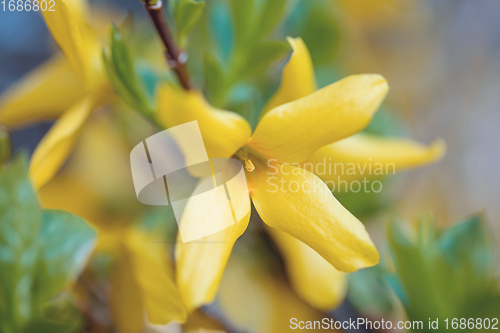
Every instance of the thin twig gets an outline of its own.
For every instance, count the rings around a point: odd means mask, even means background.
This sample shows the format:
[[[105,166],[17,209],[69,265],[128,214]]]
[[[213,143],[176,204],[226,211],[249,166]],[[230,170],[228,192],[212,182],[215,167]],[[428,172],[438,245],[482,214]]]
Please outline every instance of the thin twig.
[[[191,86],[186,64],[187,57],[185,53],[179,51],[176,46],[170,30],[164,16],[162,1],[159,1],[153,5],[151,0],[145,0],[145,7],[148,12],[159,35],[166,49],[165,56],[167,58],[167,62],[170,68],[174,71],[178,78],[180,83],[185,90],[190,90]]]

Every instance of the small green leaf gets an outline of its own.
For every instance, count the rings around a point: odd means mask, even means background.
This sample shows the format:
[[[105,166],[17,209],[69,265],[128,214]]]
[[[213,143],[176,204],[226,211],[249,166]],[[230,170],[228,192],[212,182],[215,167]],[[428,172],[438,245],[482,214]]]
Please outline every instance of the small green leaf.
[[[478,278],[491,275],[494,271],[493,264],[495,260],[494,251],[494,246],[488,229],[483,220],[481,215],[476,215],[465,221],[444,231],[440,240],[440,245],[447,260],[452,264],[462,266],[468,272],[477,276]]]
[[[239,38],[234,36],[234,31],[233,22],[231,22],[229,10],[225,5],[216,2],[210,7],[209,16],[209,26],[211,35],[211,39],[213,42],[215,47],[210,48],[211,50],[215,49],[217,53],[225,62],[228,61],[233,50],[233,41],[240,42]]]
[[[70,282],[75,280],[85,265],[88,257],[94,245],[95,236],[95,232],[83,219],[65,211],[44,210],[42,217],[42,226],[39,239],[43,245],[40,255],[41,262],[37,274],[36,286],[39,291],[38,296],[43,300],[53,296],[68,286]]]
[[[289,51],[289,46],[286,42],[282,41],[263,41],[253,46],[249,52],[248,58],[245,66],[243,66],[241,76],[257,75],[264,70],[274,61],[278,59]]]
[[[107,53],[103,51],[103,60],[105,68],[111,83],[117,92],[129,106],[147,116],[150,116],[153,112],[154,108],[152,100],[147,88],[141,78],[136,72],[135,65],[126,42],[122,34],[115,25],[111,25],[110,32],[110,48]]]
[[[363,313],[377,313],[381,315],[389,314],[392,311],[393,307],[392,301],[390,297],[390,287],[385,277],[385,272],[382,265],[376,265],[376,266],[360,270],[352,274],[349,274],[349,288],[348,299]]]
[[[186,43],[186,39],[189,34],[195,27],[199,21],[202,16],[205,3],[204,1],[190,0],[177,0],[172,2],[171,9],[174,16],[176,22],[178,43],[183,47]]]
[[[212,99],[217,100],[219,92],[224,90],[225,80],[226,80],[224,70],[222,64],[219,60],[216,55],[210,52],[206,52],[204,59],[204,74],[205,86],[207,89],[209,95]]]
[[[332,64],[341,44],[341,32],[336,20],[335,15],[333,11],[327,10],[321,6],[316,6],[311,8],[304,23],[303,28],[298,34],[302,37],[309,48],[313,63],[317,66],[324,65],[332,65]]]
[[[271,1],[264,1],[264,3],[261,7],[259,18],[257,21],[258,23],[258,29],[255,33],[257,40],[266,36],[274,29],[284,16],[287,3],[287,0],[273,0]]]
[[[252,19],[254,18],[255,0],[231,0],[231,6],[236,35],[236,43],[239,45],[243,45],[248,44],[249,40],[249,36],[252,29],[252,25],[256,20]]]

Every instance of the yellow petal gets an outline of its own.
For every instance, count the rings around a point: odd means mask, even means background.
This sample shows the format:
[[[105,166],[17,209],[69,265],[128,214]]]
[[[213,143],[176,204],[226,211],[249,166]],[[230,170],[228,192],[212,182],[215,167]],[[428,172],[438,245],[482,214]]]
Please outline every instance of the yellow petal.
[[[287,40],[292,48],[293,52],[289,61],[283,70],[281,85],[277,91],[264,107],[262,116],[270,110],[280,105],[288,103],[306,96],[312,93],[316,90],[316,85],[313,64],[307,47],[301,38],[294,38],[288,37]]]
[[[89,187],[87,183],[83,182],[77,175],[66,172],[62,172],[50,182],[39,190],[38,194],[40,201],[42,207],[48,209],[64,210],[76,215],[80,216],[93,225],[101,225],[103,220],[102,211],[104,210],[101,204],[99,196],[95,192],[93,188]]]
[[[303,164],[304,168],[316,174],[327,183],[336,182],[340,180],[348,180],[389,175],[393,174],[397,171],[420,166],[435,162],[442,158],[446,151],[445,143],[441,140],[436,140],[428,147],[408,139],[400,138],[384,138],[364,133],[360,133],[340,141],[324,146],[308,158]]]
[[[134,268],[129,260],[124,255],[124,253],[120,253],[121,255],[113,264],[113,269],[110,278],[110,307],[114,325],[118,333],[133,333],[143,331],[144,325],[144,310],[140,293],[132,273]]]
[[[53,126],[41,141],[35,150],[31,159],[29,174],[35,188],[38,189],[50,181],[65,161],[75,144],[82,128],[92,111],[95,103],[95,98],[92,96],[88,96],[66,111]]]
[[[247,332],[270,333],[297,332],[295,331],[306,332],[303,330],[295,330],[289,327],[291,318],[296,318],[300,321],[308,321],[321,320],[325,315],[301,301],[293,292],[281,276],[266,269],[261,258],[251,252],[236,253],[231,258],[222,282],[218,299],[218,303],[231,322],[237,323],[238,327]],[[308,332],[319,332],[323,330],[306,330]]]
[[[165,244],[152,242],[152,240],[136,231],[130,231],[123,234],[120,244],[118,261],[111,285],[113,289],[112,294],[115,298],[113,312],[116,320],[121,320],[120,327],[120,332],[139,332],[143,329],[137,329],[140,314],[143,324],[146,318],[151,324],[165,325],[171,322],[184,322],[187,317],[187,313],[181,301],[178,290],[173,280],[173,267],[168,265],[167,253]],[[131,297],[128,300],[124,299],[120,292],[124,292]],[[126,326],[129,324],[134,325],[135,330]],[[123,301],[123,305],[119,303],[116,298]],[[118,288],[114,289],[115,281]]]
[[[164,85],[159,92],[159,105],[158,118],[161,124],[168,128],[192,121],[197,120],[209,157],[214,158],[227,158],[233,155],[237,150],[243,146],[248,139],[251,133],[250,127],[246,120],[238,114],[228,111],[217,109],[209,105],[203,96],[198,91],[191,91],[187,92],[171,85]]]
[[[347,274],[337,270],[328,262],[315,251],[302,242],[291,236],[276,229],[268,228],[273,239],[276,243],[282,254],[285,262],[288,275],[295,290],[300,297],[314,307],[321,310],[325,311],[334,309],[344,301],[347,290]]]
[[[55,0],[54,11],[48,10],[42,11],[43,16],[50,31],[55,40],[65,55],[74,70],[84,82],[91,83],[100,71],[100,53],[101,55],[100,43],[89,25],[87,19],[87,10],[85,1],[75,0]]]
[[[225,190],[212,192],[211,196],[202,201],[190,198],[184,210],[180,224],[181,229],[186,227],[195,228],[198,233],[203,234],[203,229],[216,230],[217,226],[221,226],[222,231],[195,240],[190,242],[182,243],[179,238],[176,245],[177,279],[182,298],[187,307],[191,311],[202,305],[210,303],[215,296],[225,267],[235,242],[240,235],[244,232],[248,224],[250,215],[250,201],[245,183],[240,186],[233,186],[228,190],[232,199],[229,203],[232,207],[229,215],[222,203],[228,202]],[[241,216],[239,220],[235,221],[236,216]]]
[[[62,56],[56,56],[51,59],[30,73],[11,89],[4,93],[0,101],[0,123],[9,126],[17,126],[27,122],[32,122],[44,119],[57,117],[78,100],[84,96],[84,88],[80,80],[71,69],[68,62]]]
[[[258,213],[266,224],[287,233],[308,245],[339,270],[346,272],[352,272],[358,269],[375,265],[379,260],[379,255],[368,234],[363,224],[340,204],[327,187],[318,177],[311,173],[295,166],[283,164],[277,167],[270,167],[266,170],[256,169],[251,185],[252,200]]]
[[[308,96],[287,104],[282,105],[270,111],[262,118],[249,142],[249,146],[257,152],[269,158],[275,158],[282,162],[302,162],[314,152],[325,145],[352,135],[367,126],[384,98],[388,90],[387,82],[382,76],[374,74],[350,76],[315,92]]]

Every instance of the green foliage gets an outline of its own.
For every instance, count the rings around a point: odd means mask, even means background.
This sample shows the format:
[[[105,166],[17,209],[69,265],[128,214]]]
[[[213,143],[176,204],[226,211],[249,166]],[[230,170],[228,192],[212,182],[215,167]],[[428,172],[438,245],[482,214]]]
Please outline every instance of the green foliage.
[[[427,322],[429,318],[472,318],[478,315],[484,319],[488,312],[478,313],[478,304],[491,304],[485,310],[498,311],[499,295],[494,278],[495,251],[492,238],[481,216],[474,216],[468,220],[455,226],[438,230],[431,219],[424,219],[418,223],[412,237],[403,232],[402,227],[394,222],[389,224],[387,230],[389,243],[393,256],[396,270],[396,274],[390,278],[391,285],[401,300],[410,319]]]
[[[114,24],[110,29],[110,47],[108,52],[103,52],[103,61],[109,78],[111,83],[117,92],[130,107],[140,112],[148,118],[153,119],[155,105],[153,97],[147,88],[147,84],[142,77],[138,75],[134,66],[134,60],[123,34],[118,29]]]
[[[340,48],[342,39],[342,34],[336,14],[332,9],[332,0],[318,0],[312,1],[304,0],[300,0],[285,23],[285,28],[292,36],[301,36],[308,47],[314,64],[316,69],[321,68],[321,72],[328,68],[332,68],[335,64],[334,62]],[[326,82],[332,82],[331,78]]]
[[[241,72],[242,77],[247,77],[252,75],[256,72],[262,72],[266,69],[269,64],[278,59],[286,53],[290,49],[288,44],[284,41],[263,41],[256,44],[250,48],[249,52],[249,56]]]
[[[204,58],[204,74],[205,86],[210,96],[214,96],[217,94],[217,90],[223,85],[225,84],[226,74],[222,63],[215,54],[210,52],[206,52]]]
[[[211,36],[211,40],[215,47],[208,46],[209,51],[204,50],[204,79],[207,91],[212,103],[219,107],[226,107],[232,99],[232,94],[238,90],[238,86],[259,79],[273,62],[285,55],[290,49],[286,42],[267,39],[282,19],[286,11],[287,1],[283,0],[268,1],[260,0],[248,0],[242,1],[230,0],[231,11],[228,10],[227,6],[217,2],[210,7],[208,20]],[[219,51],[214,53],[214,49]]]
[[[390,286],[385,277],[386,272],[382,264],[369,268],[363,269],[349,275],[349,287],[348,298],[353,305],[363,313],[377,314],[383,316],[392,313],[394,306],[391,297]]]
[[[51,321],[44,316],[42,308],[51,308],[51,299],[66,289],[83,268],[93,246],[95,233],[91,227],[82,219],[66,212],[44,210],[40,208],[34,191],[27,177],[22,158],[18,155],[9,167],[0,169],[0,331],[4,333],[37,332],[70,332],[77,328],[79,316],[72,316],[70,321],[60,322]]]
[[[174,18],[176,22],[177,34],[177,40],[182,48],[186,43],[187,37],[197,24],[202,16],[205,3],[204,1],[192,0],[171,0],[169,3],[171,13],[173,13]]]
[[[247,0],[243,1],[237,0],[231,0],[231,3],[236,34],[236,49],[245,49],[249,46],[253,46],[272,31],[282,19],[285,12],[287,0],[275,0],[271,1],[261,0]]]

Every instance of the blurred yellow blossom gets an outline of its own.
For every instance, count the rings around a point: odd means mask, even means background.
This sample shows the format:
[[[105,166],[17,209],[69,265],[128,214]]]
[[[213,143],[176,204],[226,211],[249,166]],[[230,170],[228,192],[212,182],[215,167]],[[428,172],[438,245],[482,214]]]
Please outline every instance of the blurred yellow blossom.
[[[238,329],[254,332],[264,333],[287,332],[294,332],[290,327],[290,319],[295,318],[302,321],[322,320],[325,315],[321,312],[309,306],[298,298],[283,280],[283,276],[277,276],[264,267],[256,254],[252,254],[245,251],[235,251],[229,262],[221,284],[220,293],[217,301],[221,308],[231,321],[235,323]],[[307,330],[311,332],[318,332],[321,330]]]
[[[110,306],[117,332],[122,333],[133,333],[142,331],[147,323],[158,325],[166,325],[172,322],[182,323],[186,320],[187,314],[174,281],[173,266],[167,259],[167,246],[163,243],[155,242],[146,234],[132,227],[133,228],[107,229],[100,229],[97,251],[111,252],[115,257],[110,274]]]
[[[84,124],[93,112],[108,99],[112,91],[108,85],[101,63],[101,44],[95,32],[89,25],[89,9],[85,1],[56,0],[56,11],[42,11],[45,20],[55,40],[64,54],[64,57],[57,55],[31,73],[5,95],[0,102],[0,122],[5,125],[16,126],[24,122],[50,118],[58,118],[58,120],[38,145],[31,159],[30,176],[37,190],[49,182],[65,161],[75,144]]]

